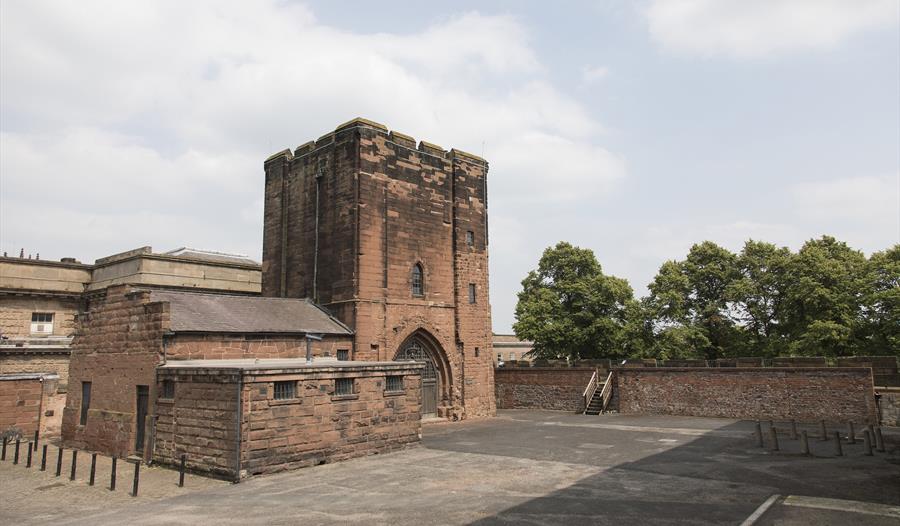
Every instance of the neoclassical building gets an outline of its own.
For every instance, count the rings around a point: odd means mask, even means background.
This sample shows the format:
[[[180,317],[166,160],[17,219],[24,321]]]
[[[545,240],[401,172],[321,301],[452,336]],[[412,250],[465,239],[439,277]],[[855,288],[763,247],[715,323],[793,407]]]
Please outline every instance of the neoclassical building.
[[[313,142],[272,155],[265,163],[265,198],[262,296],[309,299],[324,307],[354,331],[350,360],[383,361],[410,359],[424,360],[422,415],[455,419],[470,416],[487,416],[495,414],[491,321],[488,284],[487,162],[478,156],[424,142],[364,119],[354,119]]]

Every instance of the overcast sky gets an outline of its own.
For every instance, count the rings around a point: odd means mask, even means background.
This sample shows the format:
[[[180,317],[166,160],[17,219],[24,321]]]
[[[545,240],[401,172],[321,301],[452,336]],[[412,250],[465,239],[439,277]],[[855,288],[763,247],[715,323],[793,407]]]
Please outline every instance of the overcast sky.
[[[484,155],[490,161],[491,295],[495,331],[509,332],[520,282],[545,248],[563,239],[594,250],[606,272],[627,278],[640,296],[664,260],[683,258],[691,244],[708,239],[736,251],[750,237],[796,249],[807,239],[830,233],[868,254],[900,242],[900,8],[899,0],[705,0],[573,2],[256,2],[190,1],[120,2],[5,0],[0,5],[0,249],[16,255],[21,247],[48,260],[73,255],[84,262],[146,244],[161,252],[184,245],[261,256],[264,159],[271,153],[315,139],[352,117],[364,116],[415,138]]]

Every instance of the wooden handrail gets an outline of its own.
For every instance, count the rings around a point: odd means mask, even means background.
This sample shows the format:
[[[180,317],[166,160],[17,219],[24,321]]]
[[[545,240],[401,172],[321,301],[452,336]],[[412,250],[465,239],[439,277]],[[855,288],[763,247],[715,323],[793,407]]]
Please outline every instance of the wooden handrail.
[[[583,394],[584,404],[583,413],[586,413],[591,400],[596,392],[598,385],[598,372],[599,371],[595,370]]]
[[[612,396],[612,384],[613,372],[610,372],[607,377],[601,392],[602,404],[601,409],[601,413],[607,410],[607,408]]]

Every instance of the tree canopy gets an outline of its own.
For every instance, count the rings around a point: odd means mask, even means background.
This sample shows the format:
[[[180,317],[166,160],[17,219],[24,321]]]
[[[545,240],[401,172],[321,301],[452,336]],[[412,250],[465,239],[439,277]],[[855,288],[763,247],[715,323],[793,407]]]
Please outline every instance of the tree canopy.
[[[515,335],[535,342],[533,355],[546,358],[637,357],[710,359],[740,356],[813,356],[900,355],[900,244],[868,257],[830,236],[807,241],[796,253],[769,243],[749,239],[737,255],[709,241],[693,245],[684,259],[664,262],[648,287],[649,295],[636,301],[627,280],[605,275],[592,251],[563,242],[545,251],[536,269],[525,278],[516,311]]]

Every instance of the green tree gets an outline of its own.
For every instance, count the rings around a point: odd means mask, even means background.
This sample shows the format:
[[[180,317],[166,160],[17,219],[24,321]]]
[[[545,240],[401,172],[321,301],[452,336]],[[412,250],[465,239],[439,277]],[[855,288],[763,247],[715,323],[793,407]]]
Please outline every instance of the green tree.
[[[900,243],[884,251],[875,253],[868,259],[866,276],[868,297],[864,300],[862,320],[859,325],[859,337],[865,340],[864,346],[865,354],[880,355],[900,355]]]
[[[534,341],[532,356],[539,358],[578,358],[620,357],[624,355],[625,327],[628,321],[628,312],[635,309],[632,289],[626,280],[603,274],[601,266],[591,250],[576,247],[566,242],[562,242],[545,250],[539,262],[537,270],[531,271],[522,282],[523,289],[518,295],[513,330],[518,338]]]

